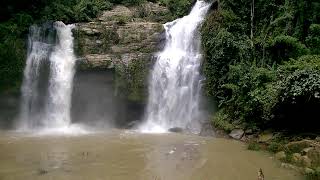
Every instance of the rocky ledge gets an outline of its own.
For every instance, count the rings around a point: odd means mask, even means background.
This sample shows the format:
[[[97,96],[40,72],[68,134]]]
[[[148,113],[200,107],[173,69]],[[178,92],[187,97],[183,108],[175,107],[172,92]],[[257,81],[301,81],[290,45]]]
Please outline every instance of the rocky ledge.
[[[162,34],[164,30],[162,25],[169,11],[167,8],[155,3],[148,2],[138,7],[126,7],[120,5],[109,11],[105,11],[95,21],[87,23],[78,23],[75,32],[75,41],[76,51],[79,57],[81,66],[82,69],[99,68],[113,68],[117,65],[123,65],[127,66],[135,60],[142,59],[147,62],[151,60],[153,53],[158,51],[162,42],[164,37]]]
[[[111,10],[105,11],[98,17],[94,21],[86,23],[78,23],[74,31],[75,43],[75,50],[78,57],[78,62],[80,70],[104,69],[109,69],[115,72],[115,95],[122,97],[131,101],[140,102],[144,102],[146,95],[148,73],[153,63],[153,54],[160,50],[165,39],[163,23],[168,21],[170,17],[170,13],[167,8],[157,3],[147,2],[139,6],[133,7],[127,7],[120,5],[116,6]]]

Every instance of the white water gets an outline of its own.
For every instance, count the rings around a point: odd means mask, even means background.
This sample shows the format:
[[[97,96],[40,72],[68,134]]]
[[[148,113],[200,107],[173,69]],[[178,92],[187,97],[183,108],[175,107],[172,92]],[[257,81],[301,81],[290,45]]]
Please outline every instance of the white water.
[[[198,28],[205,16],[211,4],[198,0],[189,15],[171,22],[165,24],[164,27],[166,31],[166,44],[164,50],[157,55],[158,58],[153,70],[149,85],[149,97],[145,119],[145,123],[139,128],[144,132],[166,132],[169,128],[179,127],[183,129],[187,129],[192,132],[196,133],[200,133],[200,124],[199,120],[200,116],[199,105],[201,78],[199,70],[201,64],[200,43]]]
[[[72,88],[73,84],[74,70],[75,60],[76,60],[73,49],[73,43],[72,28],[74,28],[74,25],[66,25],[61,22],[56,22],[55,27],[57,31],[58,42],[55,47],[50,57],[50,64],[49,91],[47,112],[46,123],[46,127],[64,127],[69,125],[71,121],[70,117],[71,101]]]
[[[21,89],[22,93],[22,101],[21,106],[19,127],[17,128],[24,130],[56,128],[64,128],[70,125],[70,116],[72,85],[74,73],[75,57],[73,51],[73,40],[72,31],[73,25],[66,25],[61,22],[54,22],[53,29],[35,26],[30,27],[29,44],[29,50],[24,73],[24,81]],[[56,40],[50,42],[51,37],[49,31],[53,32],[56,29]],[[46,67],[49,74],[48,79],[42,78],[46,76]],[[39,87],[47,85],[43,90]]]

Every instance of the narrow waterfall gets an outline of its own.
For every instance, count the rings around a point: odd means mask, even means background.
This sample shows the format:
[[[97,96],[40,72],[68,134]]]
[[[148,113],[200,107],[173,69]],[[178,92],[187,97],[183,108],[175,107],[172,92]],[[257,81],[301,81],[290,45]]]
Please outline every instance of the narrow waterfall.
[[[49,89],[48,102],[46,122],[46,127],[61,127],[68,126],[71,121],[70,117],[71,101],[72,87],[73,83],[74,71],[75,60],[76,60],[73,49],[73,42],[72,29],[75,25],[66,25],[61,22],[55,22],[55,28],[57,31],[57,42],[53,51],[50,57],[50,66]]]
[[[74,73],[75,58],[73,51],[73,40],[72,31],[73,25],[66,25],[61,22],[56,22],[52,25],[34,26],[30,27],[28,43],[28,55],[24,72],[24,78],[21,90],[22,96],[18,128],[26,130],[37,128],[51,128],[64,127],[70,124],[70,109],[72,84]]]
[[[166,31],[166,44],[164,50],[157,55],[157,60],[152,73],[149,84],[149,98],[147,106],[147,111],[145,117],[145,122],[139,129],[145,132],[164,132],[171,128],[180,127],[178,128],[187,129],[192,132],[198,133],[200,130],[199,114],[200,115],[199,107],[200,89],[201,76],[199,71],[201,63],[200,44],[200,40],[198,28],[210,7],[210,3],[200,0],[198,0],[191,11],[189,15],[163,25]]]

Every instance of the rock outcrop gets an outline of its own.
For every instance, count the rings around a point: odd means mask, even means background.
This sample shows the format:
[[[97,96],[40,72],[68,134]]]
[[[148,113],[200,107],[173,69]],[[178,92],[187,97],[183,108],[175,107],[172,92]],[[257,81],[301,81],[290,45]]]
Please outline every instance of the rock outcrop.
[[[81,70],[96,69],[111,69],[115,71],[115,79],[116,87],[115,94],[133,101],[143,101],[146,95],[147,79],[149,71],[153,63],[153,55],[160,50],[164,40],[164,29],[162,24],[167,21],[170,13],[168,9],[156,3],[146,2],[145,4],[135,7],[115,6],[112,10],[103,12],[95,21],[87,23],[78,23],[74,31],[75,37],[75,47],[79,60],[79,66]]]
[[[114,68],[115,65],[122,64],[127,66],[133,61],[137,59],[144,59],[148,62],[154,53],[158,51],[162,40],[164,30],[162,25],[163,21],[159,17],[164,17],[169,12],[166,8],[154,3],[149,2],[140,7],[135,7],[129,8],[121,5],[117,6],[112,10],[103,12],[101,16],[96,19],[96,21],[87,23],[78,23],[75,33],[76,41],[76,50],[81,60],[81,64],[82,68]]]
[[[229,135],[231,137],[235,139],[240,140],[244,135],[244,131],[241,129],[234,129],[234,131],[233,129]]]

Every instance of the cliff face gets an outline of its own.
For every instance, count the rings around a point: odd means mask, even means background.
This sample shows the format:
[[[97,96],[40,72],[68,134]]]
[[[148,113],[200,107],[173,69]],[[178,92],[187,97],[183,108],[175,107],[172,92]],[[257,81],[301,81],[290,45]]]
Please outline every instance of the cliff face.
[[[99,69],[107,69],[114,70],[115,74],[115,95],[126,98],[132,101],[143,101],[146,94],[146,84],[149,70],[152,65],[153,54],[159,50],[164,37],[163,34],[164,30],[162,24],[168,20],[169,14],[168,9],[155,3],[148,2],[138,7],[127,7],[119,5],[108,11],[104,11],[95,21],[87,23],[78,23],[75,32],[75,48],[79,58],[80,69],[84,70]]]

